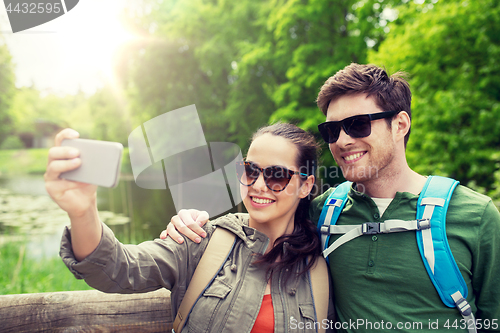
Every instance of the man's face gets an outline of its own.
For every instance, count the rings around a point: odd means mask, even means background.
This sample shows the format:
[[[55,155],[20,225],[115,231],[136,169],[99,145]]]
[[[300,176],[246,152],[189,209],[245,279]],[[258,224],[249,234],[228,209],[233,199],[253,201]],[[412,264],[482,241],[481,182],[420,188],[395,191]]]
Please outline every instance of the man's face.
[[[371,134],[363,138],[354,138],[346,134],[342,128],[339,137],[337,141],[329,145],[330,149],[335,160],[341,169],[346,179],[357,183],[361,183],[382,177],[391,177],[395,171],[394,158],[396,151],[396,146],[394,137],[391,129],[387,124],[385,119],[371,121]],[[355,94],[341,97],[330,103],[327,112],[326,121],[339,121],[356,115],[377,113],[383,111],[376,104],[373,98],[369,97],[365,94]]]

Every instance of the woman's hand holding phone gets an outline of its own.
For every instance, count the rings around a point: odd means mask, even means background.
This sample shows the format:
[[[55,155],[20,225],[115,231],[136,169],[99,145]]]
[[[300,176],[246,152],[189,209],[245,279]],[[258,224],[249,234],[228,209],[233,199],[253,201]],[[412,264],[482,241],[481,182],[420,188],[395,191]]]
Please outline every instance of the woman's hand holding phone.
[[[83,163],[79,157],[80,153],[78,150],[72,147],[62,147],[61,142],[65,139],[73,139],[79,137],[79,133],[71,129],[64,129],[55,136],[55,146],[49,150],[48,163],[46,172],[44,176],[46,188],[48,193],[56,203],[72,217],[82,217],[95,203],[97,186],[85,183],[70,181],[60,177],[61,173],[76,169]]]
[[[73,251],[77,260],[82,260],[95,250],[100,241],[102,230],[97,210],[96,197],[97,186],[90,184],[72,181],[60,178],[61,173],[76,169],[80,166],[82,162],[79,157],[80,153],[78,150],[72,147],[62,147],[61,142],[65,139],[74,139],[79,137],[79,133],[69,128],[63,130],[56,135],[55,140],[55,146],[50,149],[49,153],[47,169],[44,175],[46,190],[51,197],[62,209],[68,213],[71,221],[71,230]]]

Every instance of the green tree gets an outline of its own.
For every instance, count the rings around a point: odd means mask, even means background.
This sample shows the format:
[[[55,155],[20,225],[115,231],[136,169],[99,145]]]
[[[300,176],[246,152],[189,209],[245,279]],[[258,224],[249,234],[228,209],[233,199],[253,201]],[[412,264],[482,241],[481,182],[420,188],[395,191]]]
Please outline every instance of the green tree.
[[[316,126],[323,118],[314,103],[319,87],[325,80],[339,69],[353,61],[365,62],[367,46],[376,47],[385,34],[390,6],[401,2],[393,0],[369,0],[360,2],[353,0],[307,0],[239,1],[219,0],[153,1],[144,0],[140,8],[150,8],[144,13],[133,13],[131,21],[149,37],[145,43],[138,46],[130,60],[124,60],[124,80],[132,100],[132,113],[135,121],[141,122],[159,114],[193,103],[197,105],[208,140],[229,140],[239,144],[243,149],[247,148],[249,135],[257,128],[271,121],[282,120],[296,123],[307,129],[317,131]],[[325,154],[332,163],[330,154]]]
[[[309,1],[287,0],[276,0],[268,20],[268,26],[273,31],[271,44],[276,48],[269,51],[273,55],[272,70],[282,74],[279,81],[271,88],[273,101],[278,109],[271,116],[272,121],[281,120],[298,124],[303,128],[317,133],[317,125],[325,120],[324,115],[318,110],[315,101],[320,88],[326,79],[352,62],[365,63],[369,48],[377,48],[388,31],[387,22],[395,19],[393,6],[399,5],[402,1],[372,1],[337,1],[319,0]],[[325,144],[322,159],[324,165],[333,165],[334,161]]]
[[[131,131],[131,127],[127,101],[120,89],[115,89],[110,86],[106,86],[96,91],[92,96],[87,96],[82,92],[72,95],[59,96],[52,94],[44,95],[32,87],[24,87],[17,90],[13,101],[11,114],[12,122],[12,134],[19,134],[31,133],[37,135],[38,129],[36,123],[42,121],[47,121],[62,127],[71,127],[78,131],[82,138],[120,142],[126,146],[128,135]],[[12,146],[13,140],[9,144]]]
[[[43,94],[33,87],[23,87],[17,89],[13,100],[11,114],[13,131],[18,134],[23,133],[35,133],[37,129],[35,124],[40,121],[48,121],[62,127],[72,126],[83,134],[88,135],[91,127],[92,121],[89,116],[89,112],[87,102],[87,97],[82,93],[74,95],[59,96],[52,94]]]
[[[440,174],[453,177],[465,184],[475,184],[489,191],[494,187],[493,173],[498,168],[500,157],[497,152],[500,146],[500,128],[497,124],[500,116],[500,37],[500,2],[493,0],[474,1],[451,0],[434,3],[412,4],[400,9],[399,18],[390,26],[391,32],[382,43],[378,51],[370,54],[369,61],[385,66],[393,72],[401,69],[410,73],[413,96],[413,126],[408,148],[408,162],[419,172],[425,174]]]
[[[12,123],[12,129],[14,133],[31,132],[35,132],[35,125],[34,121],[37,117],[37,110],[40,100],[40,92],[31,87],[24,87],[16,90],[12,103],[11,117]]]
[[[250,82],[255,88],[244,98],[247,103],[243,110],[238,107],[243,105],[238,98],[242,95],[230,95],[236,90],[245,89],[242,84],[236,84],[239,53],[242,45],[252,42],[259,36],[258,17],[264,1],[244,2],[191,0],[166,2],[146,1],[152,11],[134,19],[137,29],[148,36],[145,42],[131,52],[127,53],[122,61],[122,78],[131,100],[131,112],[134,124],[139,124],[157,115],[191,104],[196,104],[208,141],[233,139],[237,143],[247,142],[248,132],[265,123],[269,117],[271,107],[264,113],[259,105],[267,96],[258,90],[258,83]],[[236,105],[230,105],[232,100]],[[239,141],[243,136],[245,141]]]
[[[12,133],[12,120],[10,115],[12,99],[14,95],[15,88],[14,83],[14,71],[10,53],[9,52],[6,45],[0,39],[0,145],[8,135]]]
[[[89,132],[89,137],[93,139],[119,142],[127,146],[128,138],[128,134],[132,131],[130,120],[128,114],[127,103],[125,99],[118,90],[113,89],[109,86],[106,86],[99,90],[93,95],[88,98],[86,107],[89,109],[89,115],[92,120],[91,124],[91,128]]]

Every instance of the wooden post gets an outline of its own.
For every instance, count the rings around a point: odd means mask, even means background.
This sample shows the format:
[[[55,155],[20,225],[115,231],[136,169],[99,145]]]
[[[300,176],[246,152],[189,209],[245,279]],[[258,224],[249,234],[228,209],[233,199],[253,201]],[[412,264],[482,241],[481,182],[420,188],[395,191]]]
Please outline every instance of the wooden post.
[[[0,332],[6,332],[88,332],[171,332],[173,319],[172,319],[170,299],[170,292],[164,288],[153,292],[138,294],[109,294],[100,292],[96,290],[29,294],[5,295],[0,297]]]

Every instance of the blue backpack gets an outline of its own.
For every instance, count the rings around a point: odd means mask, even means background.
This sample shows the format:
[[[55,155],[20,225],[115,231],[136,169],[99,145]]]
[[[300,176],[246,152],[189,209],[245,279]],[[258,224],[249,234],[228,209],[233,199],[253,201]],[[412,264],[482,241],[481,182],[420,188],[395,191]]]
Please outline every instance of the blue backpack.
[[[330,253],[343,244],[357,237],[364,235],[410,231],[416,231],[417,244],[425,267],[441,299],[446,306],[458,309],[469,327],[469,332],[476,332],[475,326],[475,319],[470,306],[466,299],[468,292],[466,284],[452,255],[447,239],[445,227],[446,215],[450,200],[454,190],[459,182],[449,178],[434,176],[429,176],[418,199],[416,220],[408,221],[394,219],[381,222],[367,222],[360,225],[346,225],[338,226],[336,223],[347,201],[347,196],[352,184],[351,182],[344,182],[334,189],[325,202],[319,219],[318,226],[321,238],[323,254],[327,261]],[[329,245],[329,239],[331,234],[342,234],[336,241]]]

